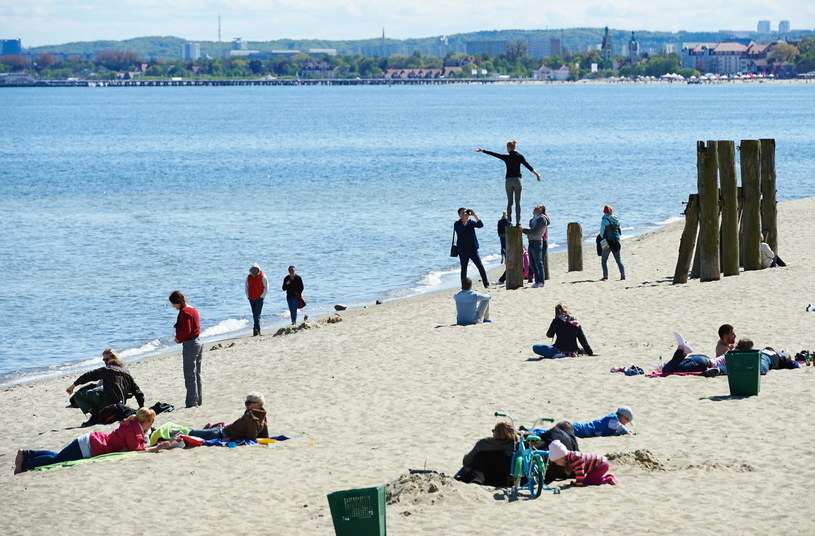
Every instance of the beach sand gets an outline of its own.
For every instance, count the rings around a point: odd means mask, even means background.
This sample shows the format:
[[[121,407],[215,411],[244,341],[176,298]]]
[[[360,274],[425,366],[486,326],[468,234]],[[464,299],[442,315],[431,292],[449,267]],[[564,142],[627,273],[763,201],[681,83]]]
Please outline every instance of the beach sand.
[[[80,411],[66,408],[65,390],[74,376],[14,386],[0,391],[5,426],[0,441],[1,534],[168,534],[215,533],[334,534],[326,493],[395,482],[386,515],[389,534],[493,534],[500,530],[541,531],[556,534],[806,534],[815,526],[815,510],[806,502],[815,470],[808,457],[815,449],[815,432],[809,423],[815,367],[771,372],[762,379],[760,396],[730,399],[727,378],[625,376],[608,369],[668,361],[674,349],[673,329],[681,332],[698,352],[713,353],[720,324],[733,323],[737,335],[752,338],[757,345],[815,350],[815,314],[804,310],[815,298],[815,253],[811,237],[815,222],[815,198],[779,204],[780,254],[790,267],[744,273],[715,282],[671,285],[683,222],[623,241],[622,253],[629,279],[621,282],[611,261],[609,282],[600,282],[599,259],[590,247],[584,251],[585,272],[567,273],[564,254],[550,256],[551,280],[541,289],[492,289],[491,324],[457,327],[451,290],[340,313],[343,322],[308,321],[313,328],[282,336],[249,337],[204,346],[204,406],[185,410],[180,354],[170,354],[129,365],[150,406],[158,400],[181,408],[157,418],[158,425],[169,421],[190,426],[240,417],[246,392],[257,389],[266,395],[270,434],[306,435],[270,446],[179,449],[49,471],[11,474],[17,448],[58,450],[82,433]],[[636,436],[580,440],[583,451],[609,455],[620,485],[564,489],[560,496],[545,492],[539,499],[508,502],[505,490],[463,484],[438,475],[403,477],[411,469],[431,469],[452,476],[475,441],[490,434],[498,410],[524,418],[543,417],[581,421],[597,419],[623,404],[634,408]],[[567,304],[583,325],[597,356],[538,361],[530,346],[548,341],[544,335],[559,301]],[[584,223],[584,235],[592,237],[596,222]]]

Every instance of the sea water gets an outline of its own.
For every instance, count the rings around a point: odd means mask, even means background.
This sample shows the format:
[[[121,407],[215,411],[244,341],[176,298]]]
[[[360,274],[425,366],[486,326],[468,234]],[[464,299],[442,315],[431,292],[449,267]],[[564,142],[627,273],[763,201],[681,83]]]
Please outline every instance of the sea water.
[[[457,207],[474,208],[486,225],[478,233],[487,267],[497,267],[499,247],[496,224],[506,206],[503,162],[472,150],[479,147],[503,153],[507,140],[518,140],[518,149],[544,178],[539,183],[524,169],[523,214],[530,217],[534,204],[545,203],[551,218],[550,249],[564,246],[567,222],[581,221],[585,238],[593,239],[605,204],[613,205],[629,236],[681,217],[687,195],[696,191],[696,141],[776,138],[779,201],[815,195],[815,84],[749,84],[717,85],[654,84],[648,85],[529,85],[385,87],[12,88],[0,90],[0,386],[100,364],[101,349],[112,346],[130,360],[172,348],[176,312],[166,300],[172,290],[181,290],[199,311],[206,340],[246,334],[251,330],[251,312],[243,288],[250,264],[258,262],[270,280],[262,320],[266,333],[289,322],[281,281],[292,263],[303,278],[308,305],[300,315],[328,313],[336,303],[360,306],[458,285],[458,264],[448,253]]]

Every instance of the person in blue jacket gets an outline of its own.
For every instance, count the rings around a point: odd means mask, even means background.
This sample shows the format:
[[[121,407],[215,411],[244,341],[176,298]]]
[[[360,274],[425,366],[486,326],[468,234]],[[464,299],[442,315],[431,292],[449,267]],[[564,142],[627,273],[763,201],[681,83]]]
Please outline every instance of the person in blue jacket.
[[[626,406],[621,406],[617,410],[597,420],[584,423],[572,423],[575,437],[582,438],[605,436],[632,435],[636,433],[626,428],[626,425],[633,422],[633,413],[630,407]]]
[[[602,250],[601,257],[601,265],[603,273],[602,281],[608,280],[608,267],[607,263],[609,254],[613,254],[616,263],[620,272],[620,280],[626,280],[625,269],[620,257],[621,243],[620,222],[618,217],[613,214],[613,208],[609,205],[604,205],[604,214],[601,220],[600,232],[600,236],[605,239],[609,247]]]
[[[479,271],[483,283],[485,288],[489,288],[489,280],[478,253],[479,245],[475,230],[477,228],[482,228],[484,225],[473,209],[467,209],[462,207],[458,209],[459,220],[454,223],[454,230],[457,236],[456,245],[461,266],[461,278],[462,284],[467,277],[467,273],[469,262],[471,259]]]

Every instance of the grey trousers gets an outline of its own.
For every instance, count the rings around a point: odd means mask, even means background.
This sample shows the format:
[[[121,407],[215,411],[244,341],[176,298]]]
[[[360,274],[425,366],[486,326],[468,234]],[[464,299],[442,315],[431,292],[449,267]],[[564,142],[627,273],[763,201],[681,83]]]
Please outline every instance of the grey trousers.
[[[186,390],[186,407],[200,406],[202,403],[202,392],[201,373],[202,355],[203,347],[198,337],[187,340],[182,343],[183,370]]]
[[[513,198],[514,198],[516,218],[515,223],[520,223],[521,219],[521,206],[520,202],[522,187],[522,182],[520,177],[513,178],[505,178],[505,186],[507,198],[507,214],[510,219],[512,214]]]

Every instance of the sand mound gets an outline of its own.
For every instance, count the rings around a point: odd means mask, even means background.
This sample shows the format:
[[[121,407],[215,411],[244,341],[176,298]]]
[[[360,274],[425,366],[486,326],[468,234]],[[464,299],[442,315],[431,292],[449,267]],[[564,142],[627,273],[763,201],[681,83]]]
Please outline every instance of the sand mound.
[[[451,477],[438,473],[411,474],[405,473],[395,480],[388,483],[386,487],[387,505],[420,506],[428,506],[443,502],[451,503],[471,504],[481,502],[493,502],[492,496],[493,488],[460,482]]]
[[[613,464],[635,466],[650,471],[664,471],[669,469],[647,449],[639,449],[632,452],[620,452],[608,454],[607,457]]]

